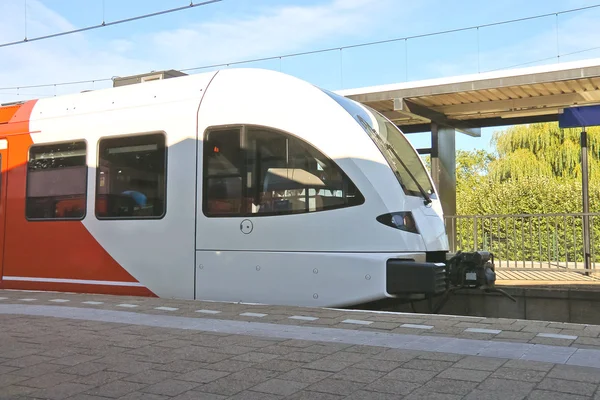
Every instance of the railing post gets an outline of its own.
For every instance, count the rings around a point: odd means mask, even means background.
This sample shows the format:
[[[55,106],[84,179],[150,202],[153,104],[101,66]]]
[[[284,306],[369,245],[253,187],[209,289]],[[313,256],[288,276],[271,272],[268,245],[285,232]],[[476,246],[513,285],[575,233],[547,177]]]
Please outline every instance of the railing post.
[[[473,217],[474,235],[474,247],[473,251],[477,251],[478,236],[477,221],[477,217]]]
[[[587,275],[590,275],[591,263],[589,216],[589,202],[588,179],[587,134],[586,130],[584,128],[581,133],[581,141],[580,139],[581,148],[582,184],[583,218],[583,233],[584,255],[584,266]]]

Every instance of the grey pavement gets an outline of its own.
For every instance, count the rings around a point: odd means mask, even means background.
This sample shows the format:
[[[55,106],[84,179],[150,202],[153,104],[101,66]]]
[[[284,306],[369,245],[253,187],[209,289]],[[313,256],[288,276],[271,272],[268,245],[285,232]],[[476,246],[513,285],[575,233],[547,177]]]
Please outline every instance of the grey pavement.
[[[503,319],[427,315],[192,301],[136,297],[0,290],[0,399],[150,399],[430,399],[600,399],[600,326]]]

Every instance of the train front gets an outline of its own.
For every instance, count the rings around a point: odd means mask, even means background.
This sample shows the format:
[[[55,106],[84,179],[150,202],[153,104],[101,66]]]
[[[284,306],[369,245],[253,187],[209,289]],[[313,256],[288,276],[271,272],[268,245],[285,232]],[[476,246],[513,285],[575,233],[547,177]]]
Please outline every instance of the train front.
[[[373,144],[380,151],[395,179],[392,183],[387,176],[375,175],[364,169],[363,171],[373,183],[388,178],[388,184],[380,185],[377,191],[388,211],[376,216],[382,230],[389,229],[397,231],[398,247],[408,249],[407,243],[412,243],[411,251],[405,254],[399,253],[391,254],[386,263],[386,292],[391,297],[412,299],[441,294],[448,289],[446,258],[449,249],[440,200],[430,176],[418,153],[403,134],[395,125],[374,109],[333,93],[324,91],[348,113],[372,140]],[[376,238],[378,232],[372,232]]]

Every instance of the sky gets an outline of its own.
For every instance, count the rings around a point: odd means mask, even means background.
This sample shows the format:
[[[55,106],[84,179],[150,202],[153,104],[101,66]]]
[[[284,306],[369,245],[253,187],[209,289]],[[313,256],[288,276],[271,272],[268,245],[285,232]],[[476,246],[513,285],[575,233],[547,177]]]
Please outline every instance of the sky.
[[[2,47],[6,43],[132,17],[190,4],[189,0],[0,0],[0,103],[52,96],[112,86],[110,78],[168,69],[185,69],[269,57],[276,59],[218,68],[251,67],[273,69],[299,77],[326,89],[335,90],[476,73],[522,65],[530,66],[600,57],[600,49],[583,51],[600,45],[600,7],[566,14],[553,15],[559,11],[599,4],[600,0],[505,0],[499,1],[461,0],[228,0],[145,19],[50,39]],[[550,17],[458,32],[340,50],[338,48],[361,43],[402,38],[532,16],[551,13]],[[480,139],[457,134],[457,150],[489,149],[492,132],[501,128],[485,128]],[[414,134],[407,137],[417,148],[430,147],[429,134]],[[93,80],[89,83],[26,89],[4,89],[32,85]],[[279,56],[327,48],[336,50],[317,54],[279,58]],[[215,69],[208,68],[187,72],[198,73]]]

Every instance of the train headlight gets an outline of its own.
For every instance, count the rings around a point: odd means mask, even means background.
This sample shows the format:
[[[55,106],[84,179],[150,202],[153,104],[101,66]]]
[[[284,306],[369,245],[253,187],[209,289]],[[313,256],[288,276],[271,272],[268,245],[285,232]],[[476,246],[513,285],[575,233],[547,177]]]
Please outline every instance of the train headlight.
[[[381,223],[390,227],[409,232],[418,234],[419,232],[415,221],[413,216],[411,212],[397,212],[393,213],[390,213],[378,216],[376,219]]]

